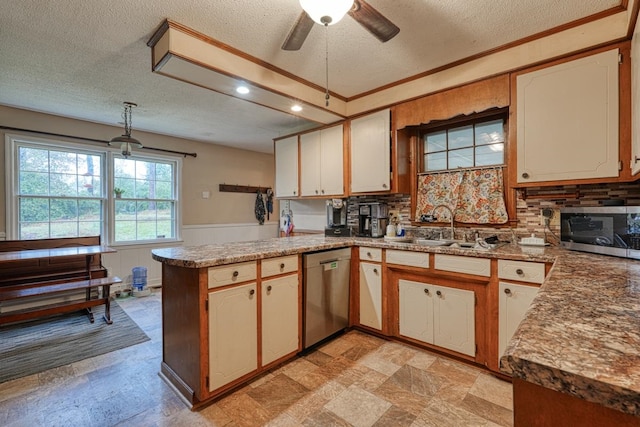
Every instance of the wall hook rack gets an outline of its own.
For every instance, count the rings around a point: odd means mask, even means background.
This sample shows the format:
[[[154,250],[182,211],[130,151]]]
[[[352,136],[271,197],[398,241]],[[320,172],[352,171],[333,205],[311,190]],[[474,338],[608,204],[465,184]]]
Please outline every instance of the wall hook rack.
[[[219,184],[219,191],[222,192],[250,193],[256,193],[259,191],[265,193],[272,188],[268,186],[259,186],[237,185],[232,185],[222,183],[224,184]]]

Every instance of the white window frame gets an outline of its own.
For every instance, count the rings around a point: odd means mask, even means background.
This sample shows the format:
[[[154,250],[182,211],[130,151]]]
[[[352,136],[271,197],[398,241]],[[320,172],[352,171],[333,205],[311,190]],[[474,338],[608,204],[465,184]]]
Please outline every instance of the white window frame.
[[[135,247],[144,245],[172,243],[181,241],[182,218],[181,195],[182,158],[178,156],[151,154],[134,151],[130,159],[169,162],[174,163],[175,223],[175,236],[172,238],[130,241],[116,244],[114,237],[115,207],[113,161],[114,157],[122,157],[118,147],[99,146],[13,134],[5,134],[5,188],[6,202],[5,206],[6,214],[6,239],[15,240],[19,238],[18,231],[18,217],[19,213],[17,191],[17,171],[18,165],[17,146],[22,143],[35,146],[40,146],[45,149],[53,149],[76,150],[80,152],[102,155],[103,184],[103,201],[102,211],[103,219],[101,235],[103,244],[116,247]]]

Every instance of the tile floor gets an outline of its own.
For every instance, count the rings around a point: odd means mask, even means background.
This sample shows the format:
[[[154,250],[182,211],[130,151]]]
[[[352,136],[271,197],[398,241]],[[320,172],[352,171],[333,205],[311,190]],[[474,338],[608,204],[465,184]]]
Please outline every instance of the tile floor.
[[[353,331],[347,333],[312,352],[266,374],[232,394],[197,412],[191,412],[157,374],[162,356],[160,315],[162,295],[157,291],[148,297],[123,299],[117,301],[151,338],[148,342],[31,376],[0,384],[0,425],[11,426],[263,426],[511,426],[513,421],[511,385],[473,367],[418,349]]]

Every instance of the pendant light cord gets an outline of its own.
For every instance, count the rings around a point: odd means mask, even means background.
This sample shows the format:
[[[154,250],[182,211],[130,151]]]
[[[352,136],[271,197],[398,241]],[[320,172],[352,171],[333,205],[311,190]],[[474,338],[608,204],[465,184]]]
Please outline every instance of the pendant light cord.
[[[329,101],[330,97],[329,92],[329,75],[328,52],[328,24],[325,24],[325,72],[326,78],[325,101],[325,106],[328,107],[329,105]]]

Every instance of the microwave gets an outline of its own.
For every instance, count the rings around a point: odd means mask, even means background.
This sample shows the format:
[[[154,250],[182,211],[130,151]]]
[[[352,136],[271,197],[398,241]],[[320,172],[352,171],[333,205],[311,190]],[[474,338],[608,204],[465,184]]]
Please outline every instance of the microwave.
[[[561,246],[567,249],[636,259],[640,259],[640,206],[604,206],[600,207],[584,207],[564,208],[560,209],[561,233]]]

